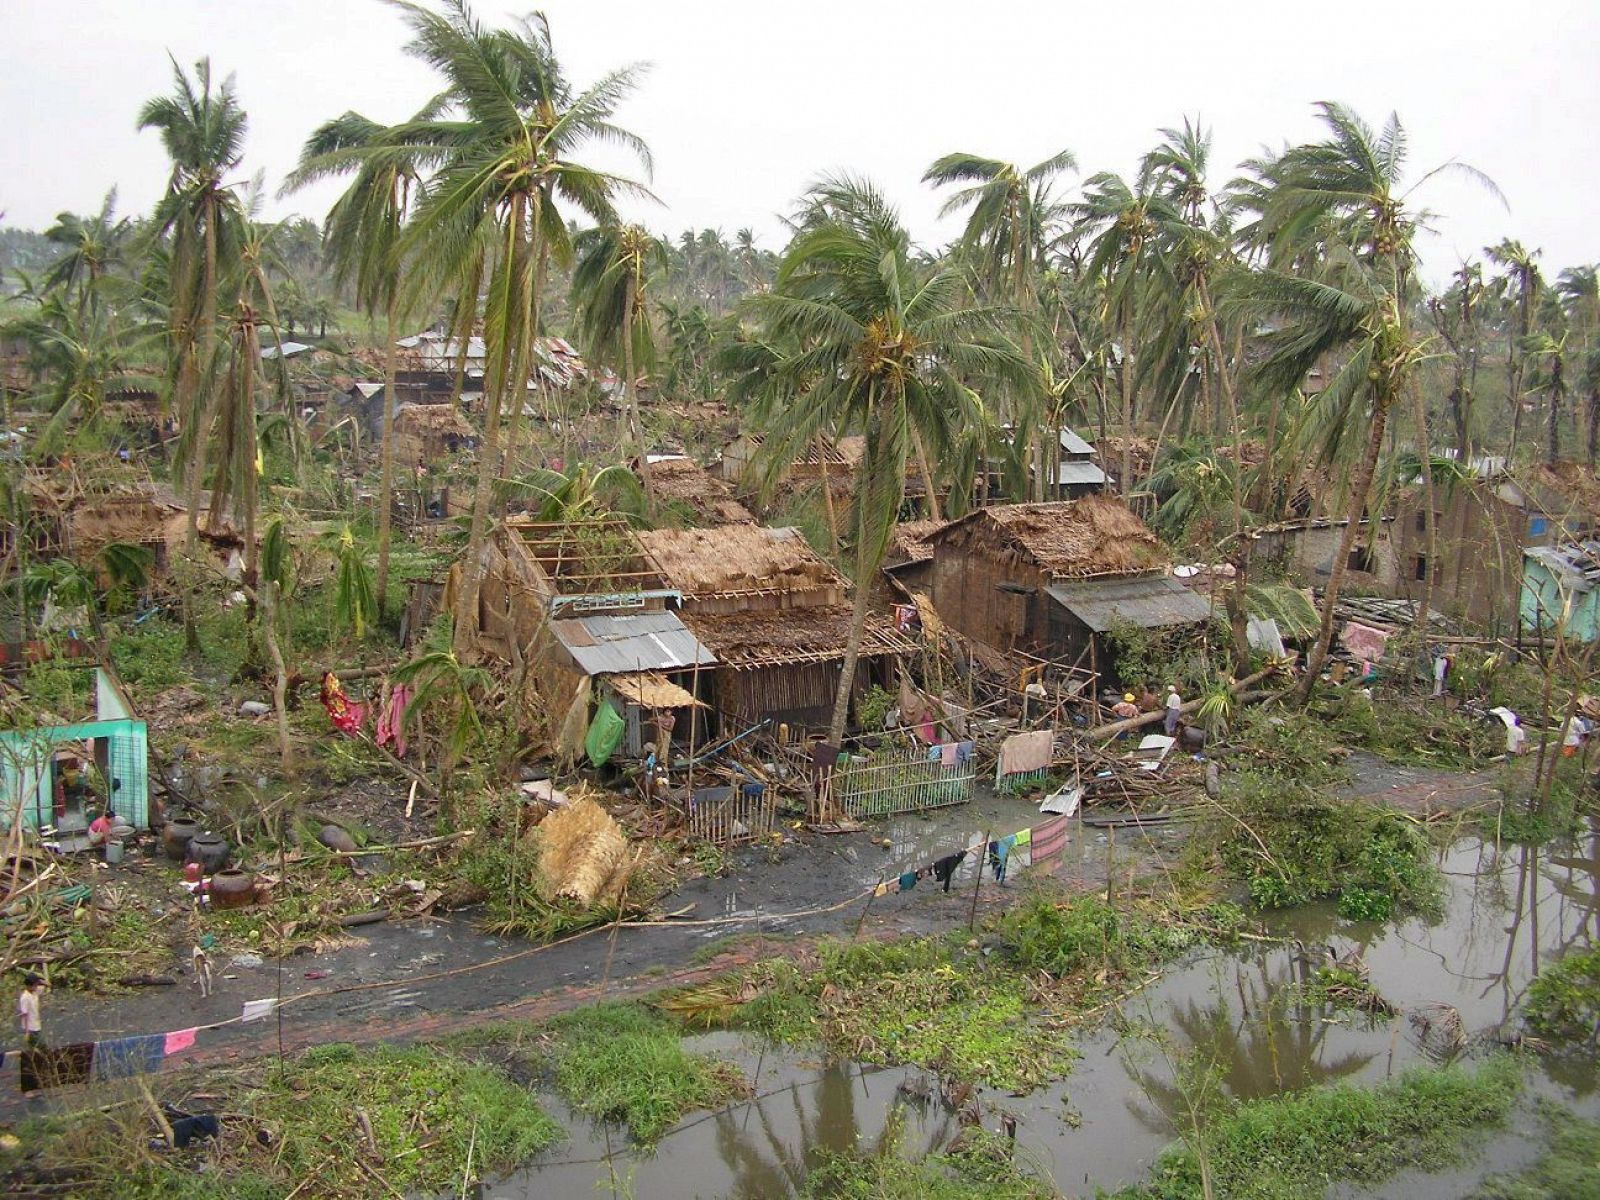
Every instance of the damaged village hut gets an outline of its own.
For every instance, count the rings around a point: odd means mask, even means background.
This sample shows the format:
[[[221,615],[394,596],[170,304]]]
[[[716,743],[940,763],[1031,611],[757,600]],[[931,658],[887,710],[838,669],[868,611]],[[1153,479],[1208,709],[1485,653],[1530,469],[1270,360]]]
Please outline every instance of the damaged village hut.
[[[512,519],[505,522],[485,546],[485,573],[479,600],[478,643],[485,652],[523,669],[527,705],[559,720],[558,751],[570,759],[583,751],[590,710],[600,719],[602,706],[622,721],[622,734],[603,754],[591,740],[586,747],[591,759],[604,763],[618,748],[636,758],[653,742],[662,752],[691,738],[691,720],[662,721],[659,714],[699,708],[693,692],[702,669],[715,665],[715,657],[693,635],[674,610],[682,596],[667,583],[631,528],[620,520],[602,519],[560,522]]]
[[[849,635],[852,614],[847,581],[811,549],[798,529],[732,525],[714,529],[653,531],[640,538],[671,589],[680,596],[684,622],[715,659],[707,696],[725,729],[731,723],[787,725],[794,739],[828,728]],[[853,685],[858,694],[871,684],[893,686],[899,660],[918,651],[918,644],[897,631],[889,614],[869,615]]]
[[[1120,501],[1092,494],[1077,500],[984,507],[925,535],[931,558],[917,567],[919,585],[928,588],[941,619],[967,637],[995,649],[1051,662],[1088,666],[1097,673],[1108,660],[1104,636],[1119,625],[1165,630],[1204,622],[1210,618],[1210,604],[1171,576],[1166,548],[1144,522]]]
[[[634,473],[651,491],[658,502],[681,511],[697,525],[712,526],[755,523],[754,515],[735,496],[729,484],[686,456],[675,454],[662,454],[634,460],[630,467]]]

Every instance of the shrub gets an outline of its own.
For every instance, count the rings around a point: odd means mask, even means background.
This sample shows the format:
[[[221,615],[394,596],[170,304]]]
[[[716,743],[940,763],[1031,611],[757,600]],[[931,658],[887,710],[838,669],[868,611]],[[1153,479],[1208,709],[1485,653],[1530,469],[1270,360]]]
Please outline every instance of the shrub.
[[[1542,1037],[1563,1042],[1586,1042],[1594,1040],[1600,1031],[1600,946],[1582,952],[1570,953],[1540,973],[1529,986],[1524,1016],[1528,1026]]]

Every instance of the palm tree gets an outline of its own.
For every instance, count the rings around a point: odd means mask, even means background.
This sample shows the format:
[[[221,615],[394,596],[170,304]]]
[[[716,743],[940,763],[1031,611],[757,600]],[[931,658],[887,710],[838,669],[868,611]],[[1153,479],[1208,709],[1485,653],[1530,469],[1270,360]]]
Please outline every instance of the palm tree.
[[[654,273],[665,268],[668,256],[664,245],[640,225],[603,226],[582,232],[575,241],[576,258],[571,287],[585,352],[594,362],[612,365],[621,375],[627,425],[627,442],[638,455],[648,452],[642,437],[636,384],[639,372],[654,370],[655,340],[645,301],[647,283]],[[647,492],[650,486],[650,472],[642,472]]]
[[[1076,158],[1067,149],[1025,169],[1002,161],[959,152],[943,156],[928,168],[921,181],[937,187],[953,184],[967,185],[944,201],[940,216],[971,209],[959,246],[993,296],[1002,297],[1024,318],[1020,334],[1022,356],[1033,361],[1032,332],[1028,325],[1037,308],[1038,282],[1046,246],[1063,209],[1052,196],[1051,185],[1062,172],[1076,169]],[[1057,428],[1035,442],[1040,413],[1023,408],[1023,399],[1038,399],[1040,389],[1031,387],[1025,395],[1012,396],[1009,418],[1013,424],[1023,463],[1033,462],[1035,499],[1044,499],[1053,480],[1045,478],[1051,457],[1044,449],[1060,433]],[[930,500],[934,493],[931,479],[926,481]]]
[[[413,31],[407,52],[435,67],[447,81],[442,115],[393,127],[373,154],[401,149],[414,153],[419,167],[432,169],[397,249],[413,264],[407,289],[424,298],[454,292],[464,300],[476,297],[478,280],[487,279],[483,326],[486,349],[485,398],[487,409],[482,460],[458,602],[456,645],[464,649],[474,630],[492,486],[502,469],[501,414],[511,404],[513,449],[535,361],[541,280],[547,255],[564,262],[570,255],[569,233],[557,208],[558,201],[574,205],[597,223],[614,223],[613,199],[620,191],[649,195],[631,180],[577,163],[572,156],[596,143],[609,143],[636,154],[648,171],[650,154],[642,141],[612,122],[617,107],[634,87],[642,69],[635,66],[612,72],[576,95],[560,71],[546,22],[538,16],[512,29],[490,30],[479,24],[463,0],[448,0],[443,15],[404,0],[394,0]]]
[[[1030,364],[998,334],[1001,319],[1015,313],[991,307],[967,307],[963,273],[947,263],[926,271],[914,262],[909,238],[896,213],[871,185],[850,178],[821,182],[810,195],[816,219],[793,239],[781,263],[773,293],[751,299],[752,311],[765,322],[769,345],[785,349],[764,377],[763,406],[771,422],[764,451],[772,462],[787,462],[825,430],[861,428],[867,443],[857,471],[854,514],[855,588],[854,609],[831,722],[832,743],[842,740],[872,590],[904,493],[907,448],[914,430],[936,453],[943,455],[964,423],[973,397],[968,382],[991,381],[1025,398],[1035,376]]]
[[[1313,366],[1338,354],[1342,360],[1315,401],[1325,460],[1333,460],[1351,432],[1365,424],[1367,436],[1351,481],[1348,514],[1325,592],[1321,626],[1297,694],[1308,699],[1327,655],[1333,634],[1334,611],[1359,526],[1366,514],[1389,413],[1415,388],[1414,369],[1425,351],[1409,326],[1409,287],[1416,260],[1412,241],[1418,218],[1404,206],[1408,193],[1402,191],[1407,139],[1396,116],[1377,134],[1347,107],[1325,102],[1317,110],[1330,135],[1325,140],[1292,148],[1278,160],[1275,182],[1263,212],[1264,236],[1280,245],[1316,237],[1326,257],[1318,279],[1267,269],[1252,275],[1239,292],[1240,313],[1248,319],[1277,325],[1264,339],[1268,352],[1256,371],[1263,384],[1286,392],[1298,387]],[[1425,489],[1430,564],[1436,561],[1425,421],[1417,429]],[[1432,574],[1429,570],[1417,619],[1425,622]],[[1473,169],[1446,163],[1487,182]],[[1423,182],[1445,168],[1437,168],[1421,177]]]
[[[1112,351],[1118,370],[1121,397],[1122,453],[1119,474],[1119,488],[1125,496],[1131,488],[1131,444],[1136,420],[1136,325],[1141,295],[1149,275],[1157,266],[1161,250],[1158,223],[1151,209],[1157,205],[1146,179],[1134,187],[1113,173],[1099,173],[1085,182],[1083,199],[1073,206],[1076,235],[1090,238],[1087,272],[1099,280],[1103,290],[1103,321],[1115,335]]]
[[[247,121],[229,77],[214,89],[208,58],[197,62],[193,81],[174,60],[174,93],[149,100],[141,110],[137,127],[157,129],[173,166],[165,193],[157,206],[152,224],[153,235],[167,239],[168,320],[170,325],[169,368],[174,403],[182,420],[181,452],[188,509],[187,550],[193,556],[198,544],[198,518],[206,448],[214,415],[211,389],[206,386],[217,347],[218,290],[221,275],[236,258],[244,212],[239,196],[225,177],[241,163]],[[188,588],[182,591],[186,643],[192,651],[199,647]]]
[[[387,147],[388,130],[356,112],[347,112],[314,130],[303,149],[300,162],[285,184],[286,192],[330,176],[355,173],[349,187],[330,209],[323,235],[337,285],[354,284],[357,299],[374,319],[381,311],[385,322],[385,385],[380,447],[380,472],[376,590],[381,610],[387,599],[393,500],[393,423],[397,399],[396,364],[402,265],[399,249],[409,201],[418,179],[413,155]],[[430,106],[411,120],[426,121],[435,114]]]
[[[1507,340],[1507,393],[1511,411],[1511,426],[1507,451],[1508,462],[1515,459],[1522,416],[1523,383],[1526,370],[1525,342],[1532,332],[1533,306],[1545,283],[1536,263],[1541,251],[1529,251],[1518,241],[1504,238],[1500,243],[1483,251],[1489,260],[1501,269],[1503,275],[1496,281],[1501,299],[1513,308],[1511,331]]]
[[[128,218],[115,218],[116,190],[112,189],[107,195],[99,212],[87,218],[68,212],[59,214],[54,225],[45,231],[44,238],[64,248],[63,254],[42,274],[41,285],[46,289],[60,289],[74,294],[80,320],[86,319],[92,306],[98,305],[102,282],[109,271],[121,261],[132,227]]]
[[[1466,464],[1472,460],[1471,420],[1479,361],[1478,312],[1486,295],[1480,263],[1466,262],[1453,273],[1453,282],[1443,297],[1431,297],[1427,303],[1435,328],[1450,351],[1452,378],[1447,398],[1454,423],[1458,462]]]

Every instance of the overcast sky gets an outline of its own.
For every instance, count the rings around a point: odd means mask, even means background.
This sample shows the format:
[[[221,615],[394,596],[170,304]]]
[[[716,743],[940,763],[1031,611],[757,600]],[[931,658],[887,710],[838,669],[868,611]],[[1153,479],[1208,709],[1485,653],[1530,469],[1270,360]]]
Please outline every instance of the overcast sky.
[[[1131,171],[1160,128],[1195,114],[1214,130],[1214,184],[1261,147],[1314,136],[1313,101],[1341,99],[1376,123],[1396,109],[1410,132],[1414,174],[1454,157],[1484,169],[1501,185],[1510,208],[1460,179],[1436,179],[1417,198],[1439,214],[1438,236],[1423,243],[1427,274],[1438,281],[1463,257],[1508,234],[1543,250],[1547,270],[1600,259],[1600,4],[1593,0],[1346,0],[1312,6],[1279,0],[1120,3],[815,0],[806,1],[546,0],[559,52],[576,83],[633,60],[653,64],[648,78],[619,116],[655,150],[657,206],[633,214],[660,231],[751,226],[769,249],[782,246],[778,214],[822,171],[850,170],[871,176],[899,203],[915,237],[937,245],[955,232],[918,178],[933,158],[956,149],[1029,163],[1070,147],[1085,170]],[[431,71],[401,54],[405,33],[397,14],[378,0],[0,0],[0,223],[42,229],[60,209],[89,210],[115,185],[123,212],[147,210],[162,189],[167,168],[157,135],[133,128],[140,103],[170,88],[169,52],[184,64],[209,54],[218,73],[234,72],[251,124],[245,175],[263,171],[272,194],[316,123],[352,107],[380,121],[400,120],[436,89]],[[331,189],[268,202],[268,214],[325,213]],[[527,4],[480,0],[485,19],[527,11]]]

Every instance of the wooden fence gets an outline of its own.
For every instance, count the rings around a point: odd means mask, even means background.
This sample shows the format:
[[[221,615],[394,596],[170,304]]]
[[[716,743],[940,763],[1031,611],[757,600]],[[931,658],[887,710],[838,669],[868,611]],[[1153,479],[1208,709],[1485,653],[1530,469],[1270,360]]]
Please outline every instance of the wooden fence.
[[[723,845],[766,839],[773,832],[776,822],[776,798],[759,783],[698,789],[689,800],[688,827],[691,838]]]
[[[971,753],[962,761],[947,765],[939,754],[939,747],[885,747],[865,755],[852,752],[848,762],[842,760],[833,772],[831,783],[832,797],[851,818],[887,816],[969,802],[973,794],[977,763]]]

